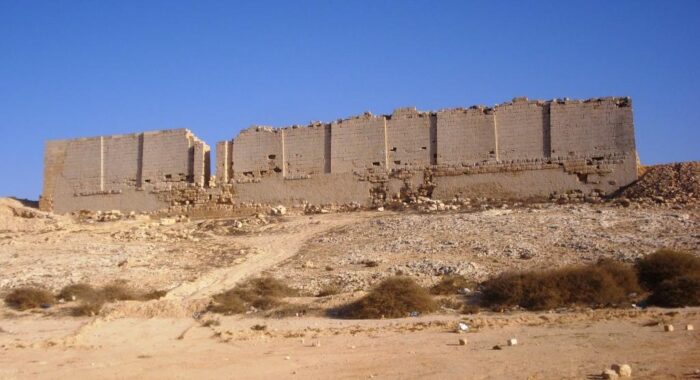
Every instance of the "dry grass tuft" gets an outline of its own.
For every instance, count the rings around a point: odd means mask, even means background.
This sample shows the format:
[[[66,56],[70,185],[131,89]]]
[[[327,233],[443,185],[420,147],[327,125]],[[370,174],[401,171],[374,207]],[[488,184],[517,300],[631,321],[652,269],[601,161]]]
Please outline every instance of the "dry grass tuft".
[[[648,300],[649,304],[666,307],[700,306],[700,274],[689,274],[676,277],[663,281],[657,285]]]
[[[325,297],[335,295],[341,293],[342,291],[341,287],[335,284],[329,284],[325,286],[317,293],[316,297]]]
[[[531,310],[545,310],[560,307],[575,305],[584,305],[597,307],[619,305],[628,301],[629,294],[639,290],[634,271],[630,267],[608,260],[604,260],[597,264],[585,266],[576,266],[553,270],[517,273],[509,272],[487,281],[483,285],[482,304],[495,309],[518,306]]]
[[[67,285],[58,293],[57,298],[62,299],[67,301],[78,300],[92,299],[98,296],[98,291],[88,284],[84,283],[79,283],[77,284]]]
[[[227,315],[244,313],[247,309],[245,302],[241,298],[241,297],[234,292],[234,289],[214,295],[212,298],[213,301],[208,310],[213,312]]]
[[[651,293],[648,302],[653,305],[667,307],[700,306],[700,258],[688,253],[663,249],[641,259],[637,264],[637,271],[641,282]]]
[[[41,307],[49,307],[55,303],[55,298],[52,293],[44,289],[32,287],[23,287],[15,289],[5,296],[4,300],[7,305],[18,310],[26,310]]]
[[[700,259],[694,255],[689,253],[667,249],[661,249],[652,254],[646,256],[639,261],[636,267],[640,282],[645,287],[652,290],[663,281],[677,277],[696,273],[700,274]]]
[[[79,304],[71,309],[71,313],[75,316],[93,316],[98,314],[105,303],[130,300],[145,301],[159,298],[165,295],[166,291],[150,291],[146,292],[130,287],[123,283],[118,282],[96,289],[88,284],[81,283],[65,286],[59,293],[58,297],[68,301],[73,300],[79,301]]]
[[[407,317],[411,312],[428,313],[436,310],[438,306],[427,290],[421,287],[408,277],[397,276],[388,278],[383,281],[362,298],[333,312],[341,318],[360,319],[394,318]]]
[[[458,294],[461,289],[473,287],[474,284],[461,275],[449,275],[444,277],[436,284],[430,288],[430,293],[434,295],[447,295]]]
[[[281,281],[271,277],[264,277],[252,279],[225,292],[212,296],[213,301],[209,308],[210,311],[225,314],[234,314],[243,313],[251,306],[259,310],[269,310],[284,304],[279,298],[294,296],[298,295],[298,291],[288,286]]]

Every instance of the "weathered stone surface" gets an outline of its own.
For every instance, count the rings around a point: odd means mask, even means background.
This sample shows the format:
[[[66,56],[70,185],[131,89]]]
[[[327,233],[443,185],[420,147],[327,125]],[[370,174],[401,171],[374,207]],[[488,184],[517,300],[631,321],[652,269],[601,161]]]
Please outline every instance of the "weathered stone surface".
[[[211,181],[209,147],[187,130],[182,129],[48,142],[45,155],[44,189],[40,203],[42,209],[62,213],[81,210],[153,211],[166,208],[176,212],[231,206],[244,202],[289,206],[303,204],[358,204],[365,207],[381,207],[392,201],[403,201],[420,196],[446,201],[454,198],[486,196],[501,199],[548,197],[555,193],[573,192],[566,200],[600,199],[637,179],[637,164],[631,102],[629,98],[603,98],[580,101],[563,100],[531,101],[525,97],[492,107],[480,107],[423,112],[412,108],[399,108],[390,115],[365,114],[333,122],[278,128],[255,126],[242,131],[234,139],[217,143],[216,182]],[[427,204],[428,211],[447,211],[448,205]]]

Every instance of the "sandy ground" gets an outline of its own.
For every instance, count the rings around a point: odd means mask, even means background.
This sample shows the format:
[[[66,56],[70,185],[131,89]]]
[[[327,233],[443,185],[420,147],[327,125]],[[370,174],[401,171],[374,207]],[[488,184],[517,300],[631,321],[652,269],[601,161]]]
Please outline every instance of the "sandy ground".
[[[141,288],[169,290],[165,299],[146,302],[127,301],[108,305],[98,317],[71,317],[66,311],[70,303],[45,310],[18,312],[0,305],[0,379],[51,378],[373,378],[568,379],[594,378],[613,363],[630,363],[636,378],[700,378],[700,334],[684,329],[687,323],[700,328],[700,309],[590,310],[565,310],[560,312],[462,315],[447,309],[432,315],[394,320],[350,321],[327,318],[321,313],[283,318],[265,317],[259,313],[226,317],[203,312],[210,295],[229,288],[241,280],[266,273],[282,279],[303,290],[305,296],[288,301],[322,309],[353,299],[382,278],[400,272],[410,274],[426,285],[435,282],[442,273],[460,273],[477,281],[502,270],[539,268],[589,262],[605,256],[630,261],[661,247],[674,247],[700,254],[700,215],[697,208],[663,207],[616,207],[604,205],[553,205],[432,214],[365,212],[274,217],[258,216],[167,223],[144,216],[115,222],[88,222],[42,213],[5,198],[0,204],[0,294],[20,285],[34,284],[57,290],[70,283],[83,282],[100,285],[120,279]],[[345,292],[334,297],[312,297],[316,291],[329,283],[341,285]],[[459,320],[472,326],[469,334],[454,333]],[[673,323],[677,331],[664,333],[661,323]],[[518,338],[518,346],[506,347],[507,338]],[[459,337],[469,340],[465,346],[458,345]]]

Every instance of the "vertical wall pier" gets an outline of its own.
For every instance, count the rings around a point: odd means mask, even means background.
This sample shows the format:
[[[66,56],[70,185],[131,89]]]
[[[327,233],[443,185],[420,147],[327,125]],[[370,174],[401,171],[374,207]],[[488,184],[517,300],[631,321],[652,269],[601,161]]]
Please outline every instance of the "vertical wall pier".
[[[138,135],[137,159],[136,185],[138,189],[142,189],[144,184],[143,183],[143,166],[144,134],[142,133]]]
[[[331,173],[331,151],[332,131],[331,124],[326,124],[328,125],[324,125],[324,173]]]
[[[429,126],[429,136],[430,144],[429,155],[429,159],[430,165],[437,165],[438,147],[437,149],[438,144],[437,129],[437,114],[431,113],[429,117],[430,117]]]
[[[543,158],[551,158],[551,108],[549,104],[544,105],[543,131]]]
[[[105,190],[104,181],[104,175],[105,169],[104,160],[105,156],[104,147],[104,137],[100,137],[100,159],[99,180],[99,188],[100,192],[104,191]]]

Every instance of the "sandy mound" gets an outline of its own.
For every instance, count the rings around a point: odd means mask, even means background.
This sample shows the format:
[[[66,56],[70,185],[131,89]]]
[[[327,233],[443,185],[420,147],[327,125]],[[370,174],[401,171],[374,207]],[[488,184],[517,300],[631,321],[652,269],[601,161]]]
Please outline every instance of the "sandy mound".
[[[40,211],[36,208],[36,202],[14,199],[16,198],[0,198],[0,232],[37,231],[55,227],[57,219],[53,214]]]
[[[686,162],[669,164],[657,165],[646,167],[644,173],[639,180],[622,191],[620,195],[627,198],[641,201],[645,201],[661,203],[667,202],[672,203],[685,204],[698,203],[700,200],[700,162],[694,161],[692,162]]]

